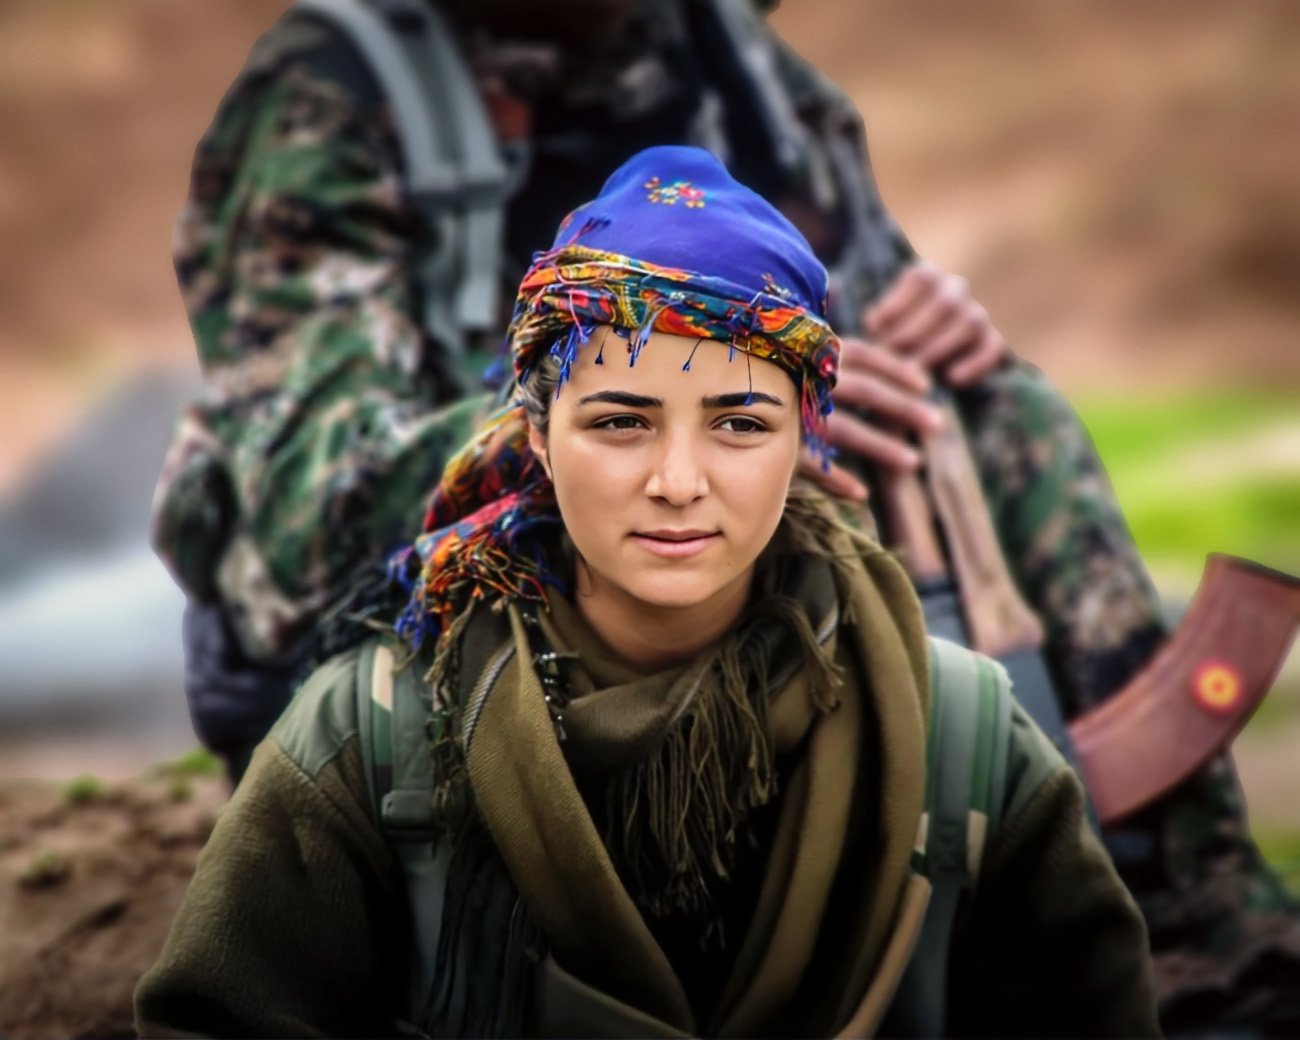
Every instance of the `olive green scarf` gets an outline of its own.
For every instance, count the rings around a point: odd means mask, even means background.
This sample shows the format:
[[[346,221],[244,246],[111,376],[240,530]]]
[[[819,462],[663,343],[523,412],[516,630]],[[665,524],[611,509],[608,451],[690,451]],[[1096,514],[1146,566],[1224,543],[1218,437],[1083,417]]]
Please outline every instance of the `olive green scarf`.
[[[922,805],[928,685],[921,609],[900,566],[877,546],[847,532],[818,498],[793,493],[779,545],[760,565],[758,604],[733,635],[687,666],[641,678],[613,659],[570,607],[555,601],[543,628],[554,650],[577,661],[566,670],[571,701],[564,709],[562,744],[533,662],[536,645],[518,608],[509,608],[509,643],[496,654],[464,708],[464,760],[475,803],[525,903],[562,964],[591,983],[682,1031],[753,1036],[785,1023],[827,1033],[845,1024],[864,992],[899,910]],[[749,812],[776,797],[777,819],[754,912],[737,947],[729,980],[704,1022],[697,1022],[681,982],[643,915],[673,911],[708,915],[713,893],[731,871]],[[612,810],[603,835],[593,820],[573,774],[608,771]],[[853,801],[866,773],[881,796],[865,815]],[[826,971],[805,971],[827,949],[827,933],[839,936]],[[792,764],[783,789],[777,792],[773,762],[784,755]],[[838,876],[848,861],[863,867],[860,885]],[[848,859],[850,846],[866,852]]]
[[[712,892],[729,879],[750,812],[769,802],[777,790],[776,760],[804,739],[816,718],[835,709],[840,678],[833,659],[839,612],[829,563],[807,561],[776,550],[766,554],[748,611],[735,631],[686,665],[646,676],[619,660],[592,631],[566,597],[552,594],[542,624],[552,646],[565,648],[570,702],[563,711],[566,758],[572,770],[605,788],[603,840],[639,907],[654,916],[690,917],[707,933],[715,923]]]

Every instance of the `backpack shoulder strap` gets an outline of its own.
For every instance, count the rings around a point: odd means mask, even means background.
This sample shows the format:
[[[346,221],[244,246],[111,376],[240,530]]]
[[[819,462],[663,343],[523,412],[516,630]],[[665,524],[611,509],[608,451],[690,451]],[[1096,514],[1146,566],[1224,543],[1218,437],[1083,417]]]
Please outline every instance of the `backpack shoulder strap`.
[[[398,670],[392,648],[376,640],[365,647],[358,665],[357,704],[362,761],[371,797],[371,810],[398,860],[404,876],[412,917],[413,954],[410,971],[408,1017],[419,1022],[434,970],[450,857],[449,843],[437,840],[432,804],[433,778],[429,754],[427,687],[411,665]]]
[[[438,959],[453,849],[436,826],[433,808],[434,777],[430,752],[431,691],[414,662],[398,668],[392,648],[376,640],[364,647],[358,666],[357,707],[363,767],[370,791],[372,813],[399,862],[403,874],[411,917],[412,954],[407,987],[407,1018],[417,1024],[428,1021],[437,996]],[[462,687],[471,686],[487,662],[482,649],[499,650],[489,639],[461,659]],[[457,1010],[469,999],[465,987],[466,975],[458,972],[451,999]]]
[[[927,746],[927,782],[922,830],[923,838],[914,856],[914,867],[931,881],[932,892],[921,934],[903,978],[886,1025],[906,1023],[908,1032],[919,1029],[918,1035],[943,1035],[947,993],[947,966],[954,927],[963,902],[977,886],[984,853],[999,824],[1007,779],[1006,764],[1010,737],[1012,701],[1010,681],[1004,669],[994,661],[958,645],[932,636],[929,640],[930,690],[930,725]]]
[[[503,240],[503,209],[511,186],[487,110],[446,18],[434,3],[423,0],[295,0],[293,11],[326,21],[349,40],[368,66],[393,110],[410,196],[426,225],[427,239],[418,272],[426,330],[458,357],[466,352],[465,330],[488,331],[495,327]]]
[[[925,872],[932,882],[952,878],[969,888],[977,883],[988,838],[998,827],[1006,781],[1006,758],[1010,742],[1012,698],[1010,679],[1001,664],[947,640],[931,637],[929,643],[931,701],[927,761],[926,813],[928,818]]]

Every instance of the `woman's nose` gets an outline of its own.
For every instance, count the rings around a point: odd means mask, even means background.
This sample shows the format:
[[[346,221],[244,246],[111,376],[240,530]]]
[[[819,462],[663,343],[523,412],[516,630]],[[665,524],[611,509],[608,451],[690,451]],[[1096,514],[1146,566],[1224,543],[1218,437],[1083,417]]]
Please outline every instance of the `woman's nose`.
[[[709,490],[703,454],[693,438],[683,433],[667,433],[662,438],[646,487],[646,492],[650,497],[660,499],[673,506],[684,506],[707,494]]]

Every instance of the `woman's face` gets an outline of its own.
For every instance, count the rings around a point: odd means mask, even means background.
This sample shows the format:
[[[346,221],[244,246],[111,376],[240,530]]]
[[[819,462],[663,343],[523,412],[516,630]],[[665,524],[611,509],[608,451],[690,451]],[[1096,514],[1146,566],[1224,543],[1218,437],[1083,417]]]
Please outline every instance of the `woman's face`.
[[[588,570],[591,595],[621,598],[623,607],[681,607],[743,605],[756,558],[772,537],[781,516],[800,449],[800,422],[796,390],[789,376],[773,363],[732,352],[725,343],[654,333],[632,368],[627,364],[627,342],[603,328],[581,349],[567,381],[553,401],[547,437],[532,429],[531,444],[550,472],[565,526]]]

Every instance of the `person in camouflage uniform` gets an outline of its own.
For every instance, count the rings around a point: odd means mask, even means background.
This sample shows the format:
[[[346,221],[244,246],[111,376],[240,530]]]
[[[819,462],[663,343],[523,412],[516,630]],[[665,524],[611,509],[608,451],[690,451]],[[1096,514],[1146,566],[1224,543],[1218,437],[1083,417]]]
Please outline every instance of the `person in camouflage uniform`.
[[[155,545],[189,596],[187,665],[197,728],[238,768],[286,702],[312,630],[357,582],[359,573],[418,534],[419,506],[483,404],[422,325],[414,270],[422,247],[389,103],[348,42],[320,22],[290,14],[261,39],[197,149],[190,193],[175,232],[176,267],[208,390],[187,412],[167,461],[155,511]],[[833,306],[846,347],[837,401],[921,430],[935,420],[922,396],[931,379],[953,388],[1009,566],[1022,592],[1046,626],[1046,655],[1068,718],[1098,703],[1127,683],[1166,638],[1160,606],[1092,445],[1074,413],[1036,369],[1011,355],[960,279],[915,262],[885,291],[841,278]],[[735,175],[785,210],[833,271],[844,249],[845,185],[827,174],[835,141],[860,141],[860,124],[848,101],[768,30],[761,35],[772,82],[803,137],[798,156],[784,159],[756,132],[747,87],[717,54],[709,4],[586,3],[583,17],[535,17],[503,0],[461,16],[468,56],[502,142],[529,155],[506,209],[504,284],[512,284],[561,218],[629,154],[651,143],[698,143],[724,156]],[[1230,761],[1224,755],[1126,826],[1111,845],[1150,926],[1167,1031],[1238,1024],[1300,1030],[1300,915],[1251,842]],[[836,413],[838,445],[879,465],[916,465],[911,449],[844,410]],[[881,243],[902,253],[901,238],[885,212],[873,212]],[[834,490],[861,497],[861,485],[836,468],[823,479]]]

